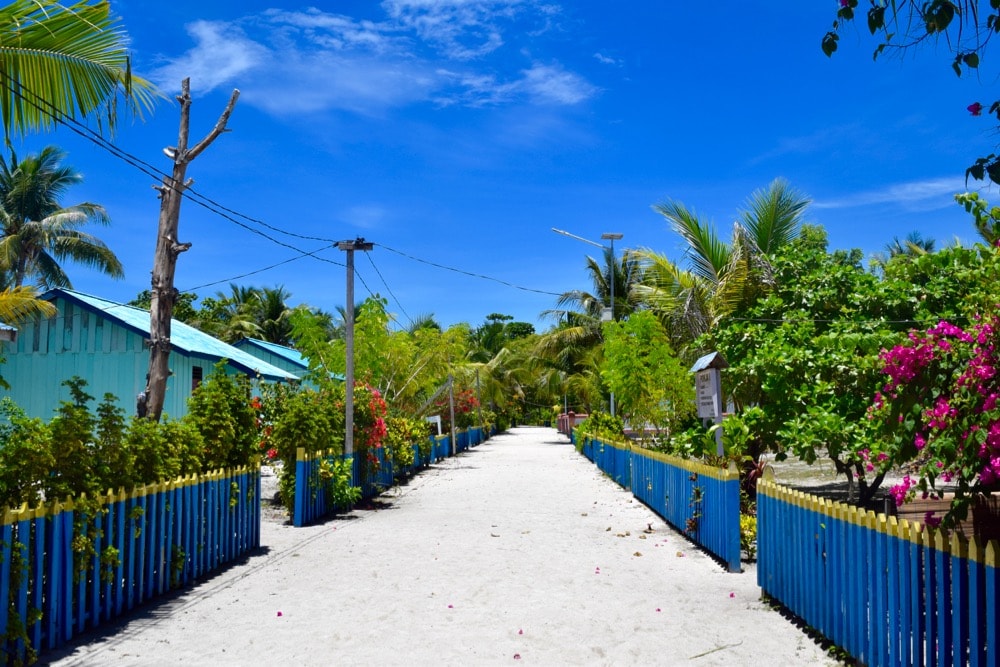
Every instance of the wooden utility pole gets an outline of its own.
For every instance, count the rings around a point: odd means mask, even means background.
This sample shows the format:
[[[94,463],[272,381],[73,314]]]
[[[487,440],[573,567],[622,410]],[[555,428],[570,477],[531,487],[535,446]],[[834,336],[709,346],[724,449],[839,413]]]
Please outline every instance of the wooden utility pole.
[[[336,243],[337,247],[347,253],[345,328],[346,340],[345,399],[345,432],[344,455],[353,455],[354,449],[353,431],[354,419],[354,316],[354,254],[355,250],[364,251],[370,251],[374,244],[359,237],[355,240],[341,241]]]
[[[154,186],[161,201],[157,238],[151,282],[150,329],[150,359],[146,388],[137,401],[137,411],[140,415],[158,421],[162,413],[169,370],[168,362],[171,345],[171,319],[178,292],[174,286],[175,267],[179,254],[189,249],[191,244],[178,242],[178,230],[181,202],[184,192],[194,181],[185,179],[187,165],[206,149],[218,136],[227,130],[226,125],[239,95],[239,90],[234,90],[225,109],[209,134],[189,150],[189,124],[191,100],[189,79],[185,78],[181,85],[181,94],[176,98],[180,105],[180,124],[177,148],[165,148],[166,155],[173,160],[172,174],[163,178],[162,185]]]

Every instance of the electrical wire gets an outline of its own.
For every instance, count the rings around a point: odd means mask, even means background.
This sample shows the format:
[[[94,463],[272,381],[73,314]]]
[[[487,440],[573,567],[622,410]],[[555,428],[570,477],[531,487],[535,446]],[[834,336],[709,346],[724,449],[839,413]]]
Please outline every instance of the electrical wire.
[[[230,208],[190,187],[180,190],[172,185],[172,175],[131,153],[120,148],[72,117],[62,112],[42,97],[9,81],[5,86],[6,90],[71,131],[145,174],[162,182],[162,187],[169,187],[181,196],[232,223],[275,244],[297,252],[297,257],[253,271],[199,286],[193,289],[208,287],[257,274],[303,257],[312,257],[317,260],[339,266],[345,264],[318,256],[316,251],[309,252],[278,239],[237,219],[242,219],[282,235],[305,240],[314,240],[332,244],[338,242],[334,239],[291,232]],[[525,287],[493,277],[456,268],[421,259],[381,244],[376,244],[391,252],[407,258],[439,269],[493,282],[522,291],[559,297],[559,293]],[[359,278],[367,291],[374,296],[364,279]],[[380,272],[375,267],[390,294],[392,293]],[[403,305],[393,296],[402,311]],[[36,98],[29,100],[26,94]]]
[[[500,279],[455,268],[439,264],[413,256],[380,243],[375,243],[386,250],[414,261],[440,269],[449,271],[472,277],[486,280],[498,283],[518,290],[535,293],[553,296],[561,296],[561,294],[517,285]]]
[[[374,269],[381,280],[387,291],[399,308],[401,313],[405,316],[411,326],[415,323],[406,312],[401,303],[394,293],[392,291],[381,272],[375,264],[371,256],[371,253],[365,253]]]

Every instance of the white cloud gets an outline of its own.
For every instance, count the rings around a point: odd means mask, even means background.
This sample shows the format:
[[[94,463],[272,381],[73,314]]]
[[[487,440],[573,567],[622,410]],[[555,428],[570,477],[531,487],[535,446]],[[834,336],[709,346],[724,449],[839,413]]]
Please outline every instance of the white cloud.
[[[577,74],[566,71],[561,66],[547,66],[537,65],[524,72],[523,86],[536,101],[555,104],[574,105],[594,95],[597,89]]]
[[[822,209],[830,209],[851,208],[882,204],[894,204],[911,211],[919,210],[923,211],[941,209],[954,205],[954,194],[967,191],[964,179],[948,177],[887,185],[882,188],[858,192],[835,199],[813,201],[812,207]]]
[[[174,89],[183,77],[191,77],[193,91],[202,92],[231,86],[240,88],[246,102],[279,116],[339,109],[369,115],[412,104],[462,105],[476,107],[525,102],[549,106],[573,106],[595,95],[598,90],[582,76],[555,62],[543,65],[530,62],[530,55],[519,49],[503,49],[505,32],[547,26],[560,11],[558,6],[527,0],[385,0],[381,5],[386,14],[383,21],[362,20],[313,8],[297,11],[272,10],[231,22],[196,21],[187,27],[195,46],[153,72],[152,79],[167,90]]]
[[[494,52],[504,44],[500,22],[511,19],[532,5],[524,0],[386,0],[381,4],[391,19],[397,21],[404,27],[415,31],[420,38],[437,45],[452,59],[466,60],[479,57]]]
[[[620,67],[623,65],[623,61],[606,55],[600,52],[593,53],[593,58],[599,62],[606,65],[610,65]]]
[[[207,91],[240,79],[242,75],[253,70],[270,59],[268,49],[250,39],[239,29],[231,25],[205,21],[198,21],[187,26],[188,32],[196,42],[195,48],[169,63],[154,70],[150,77],[158,86],[166,90],[178,90],[180,82],[185,78],[190,78],[192,89]]]

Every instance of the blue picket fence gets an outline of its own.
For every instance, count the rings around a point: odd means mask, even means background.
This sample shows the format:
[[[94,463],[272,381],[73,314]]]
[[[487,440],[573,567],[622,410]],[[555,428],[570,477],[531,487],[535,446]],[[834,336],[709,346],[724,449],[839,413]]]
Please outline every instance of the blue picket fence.
[[[374,449],[373,454],[375,460],[368,471],[364,470],[361,457],[350,457],[352,464],[352,485],[360,487],[362,498],[372,498],[396,484],[401,477],[414,474],[427,466],[452,455],[451,436],[429,436],[429,445],[413,444],[413,464],[399,467],[387,454],[384,448]],[[330,463],[342,456],[333,450],[310,453],[299,447],[296,458],[295,497],[293,508],[293,525],[301,527],[317,521],[335,511],[346,509],[334,505],[321,478],[320,472],[323,462]],[[456,432],[456,449],[460,452],[485,442],[485,434],[494,432],[492,427],[479,427]]]
[[[631,451],[632,493],[672,525],[682,531],[692,540],[725,562],[730,572],[741,571],[740,516],[740,496],[739,473],[735,465],[731,464],[729,469],[722,469],[634,447]]]
[[[998,574],[1000,546],[996,540],[983,544],[909,522],[807,494],[762,479],[758,486],[758,583],[763,590],[862,663],[875,666],[934,665],[1000,666],[1000,581]]]
[[[694,542],[723,561],[731,572],[741,571],[739,474],[734,464],[728,469],[721,469],[651,451],[625,443],[610,443],[577,431],[572,437],[580,452],[618,484],[628,490],[670,524],[683,532]]]
[[[260,545],[260,477],[258,469],[236,469],[146,486],[130,492],[107,493],[97,517],[77,513],[73,500],[54,502],[36,508],[6,509],[0,528],[0,600],[12,600],[9,614],[0,612],[0,642],[7,664],[23,664],[32,650],[36,655],[62,646],[76,635],[99,626],[172,589],[186,585],[239,558]],[[84,531],[93,537],[93,554],[74,564],[74,548]],[[25,633],[14,632],[16,623]]]

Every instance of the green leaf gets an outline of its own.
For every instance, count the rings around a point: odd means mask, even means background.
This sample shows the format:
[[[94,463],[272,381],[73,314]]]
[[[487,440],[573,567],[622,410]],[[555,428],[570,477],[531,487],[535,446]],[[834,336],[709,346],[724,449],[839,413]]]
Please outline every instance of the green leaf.
[[[984,180],[985,168],[983,163],[980,159],[966,170],[966,181],[970,176],[976,180]]]
[[[868,26],[871,34],[875,34],[876,31],[884,27],[884,21],[885,7],[873,7],[868,13],[867,17],[868,19]]]
[[[979,55],[975,52],[971,52],[963,55],[962,59],[965,65],[971,68],[977,68],[979,64]]]
[[[828,32],[823,38],[821,46],[824,54],[830,57],[837,50],[839,35],[833,32]]]
[[[877,59],[879,55],[883,52],[887,44],[883,43],[877,47],[873,53],[873,61]]]
[[[961,55],[955,57],[955,59],[952,64],[952,68],[957,76],[961,77]]]

